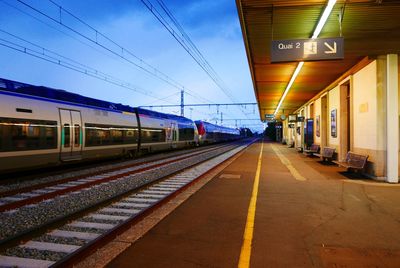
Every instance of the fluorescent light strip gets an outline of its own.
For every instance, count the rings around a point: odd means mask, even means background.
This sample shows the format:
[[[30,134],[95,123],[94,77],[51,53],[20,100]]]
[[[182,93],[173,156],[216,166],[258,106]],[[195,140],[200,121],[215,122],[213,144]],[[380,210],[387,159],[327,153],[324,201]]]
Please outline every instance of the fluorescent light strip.
[[[302,68],[304,64],[303,60],[301,63],[300,61],[296,68],[282,96],[274,113],[274,115],[275,117],[282,103],[285,98],[291,87],[294,82],[294,81]]]
[[[319,21],[311,38],[313,39],[317,38],[325,24],[337,0],[329,0],[327,5]],[[274,113],[274,117],[277,114],[279,109],[283,102],[291,87],[299,73],[302,68],[304,64],[304,62],[299,62],[299,63],[296,68],[282,96]]]
[[[336,0],[329,0],[327,5],[322,15],[312,36],[311,39],[317,38],[325,24],[336,2]]]

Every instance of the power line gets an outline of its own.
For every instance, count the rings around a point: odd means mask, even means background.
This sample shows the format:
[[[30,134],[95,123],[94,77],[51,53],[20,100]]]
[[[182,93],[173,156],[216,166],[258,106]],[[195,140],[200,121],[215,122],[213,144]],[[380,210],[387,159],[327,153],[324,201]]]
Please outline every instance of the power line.
[[[156,7],[152,4],[150,0],[141,0],[141,1],[157,19],[170,33],[176,40],[189,54],[207,74],[222,91],[233,101],[235,101],[232,95],[225,87],[222,80],[218,75],[186,33],[182,27],[162,0],[157,0],[157,1],[164,12],[169,18],[175,26],[180,35],[178,35],[170,24]]]
[[[60,9],[60,19],[58,20],[36,9],[25,3],[21,0],[17,0],[20,2],[52,20],[90,41],[125,60],[147,73],[176,88],[180,91],[183,89],[192,92],[191,96],[200,100],[207,102],[211,102],[211,101],[199,95],[195,92],[191,90],[186,88],[180,83],[170,77],[155,67],[151,65],[142,59],[107,36],[99,31],[89,24],[82,19],[75,15],[70,11],[64,8],[52,0],[48,1]],[[64,12],[84,25],[94,32],[96,37],[95,40],[82,34],[71,27],[62,22],[61,17],[62,12]],[[104,45],[99,43],[99,37],[103,38],[118,48],[119,52],[113,50],[108,48]],[[132,56],[139,64],[131,61],[124,56],[126,54]]]
[[[185,104],[182,106],[189,107],[201,107],[199,106],[205,107],[218,106],[216,107],[225,106],[242,106],[253,105],[257,105],[257,103],[212,103],[208,104]],[[172,104],[174,105],[158,105],[140,106],[141,107],[148,107],[155,108],[159,107],[160,108],[175,107],[179,107],[182,105],[178,105]]]
[[[183,86],[156,68],[147,63],[142,59],[138,57],[131,52],[120,45],[97,30],[70,12],[54,2],[49,0],[50,2],[58,7],[60,11],[58,19],[49,15],[44,12],[21,0],[16,0],[23,5],[29,8],[52,21],[57,24],[61,25],[77,35],[107,51],[118,58],[126,61],[134,66],[150,75],[155,77],[162,81],[163,81],[176,88],[181,90]],[[69,26],[63,22],[61,18],[62,12],[66,13],[93,30],[96,36],[96,40],[88,36]],[[102,37],[114,45],[117,46],[120,51],[116,51],[99,42],[98,37]],[[127,58],[124,54],[127,54],[135,58],[140,63],[137,63]],[[198,100],[202,98],[201,96],[197,96]],[[141,65],[145,65],[149,68],[146,68]],[[210,101],[208,100],[203,98],[203,100]],[[196,95],[195,93],[192,95]]]
[[[119,59],[119,57],[114,54],[108,54],[96,48],[88,43],[83,41],[84,40],[79,39],[68,33],[51,25],[27,12],[3,0],[0,0],[4,4],[12,8],[13,8],[27,16],[28,16],[37,21],[45,25],[50,28],[59,32],[81,43],[102,54],[111,57],[115,59]],[[212,102],[207,99],[195,94],[192,94],[188,92],[185,92],[189,95],[193,97],[202,101],[208,102]],[[170,96],[171,97],[176,94],[180,94],[180,90]],[[167,97],[159,99],[156,99],[157,101],[166,99]],[[83,23],[94,29],[89,25],[80,20]],[[155,72],[161,72],[154,68]],[[143,60],[139,59],[140,60],[144,63],[146,64]],[[80,19],[75,16],[77,19]],[[152,65],[147,64],[150,66]],[[71,14],[70,11],[69,14]]]
[[[15,38],[19,40],[27,43],[39,49],[39,50],[32,49],[2,38],[0,38],[1,43],[0,45],[14,50],[46,61],[63,67],[98,79],[139,93],[159,100],[164,100],[154,96],[148,93],[148,92],[141,88],[119,79],[112,76],[96,69],[54,52],[8,32],[4,30],[0,29],[0,31]],[[48,54],[52,54],[60,58],[57,58]]]
[[[107,54],[86,42],[82,41],[84,40],[79,39],[72,35],[60,29],[53,26],[25,11],[9,3],[4,0],[0,0],[2,3],[8,6],[37,21],[56,31],[57,31],[71,38],[84,45],[89,47],[97,52],[110,57],[114,59],[118,59],[115,55]]]
[[[128,53],[128,50],[125,49],[117,44],[121,52],[117,52],[107,47],[96,40],[95,40],[85,35],[71,27],[62,22],[61,17],[58,20],[51,16],[47,14],[28,4],[21,0],[16,0],[27,7],[44,16],[56,23],[61,25],[66,28],[85,39],[97,45],[111,53],[125,60],[140,69],[166,82],[175,87],[176,87],[176,85],[170,81],[163,77],[157,75],[157,74],[130,60],[123,55],[123,51],[124,52]],[[99,35],[104,37],[105,36],[96,30],[95,31],[96,35],[96,39]],[[60,15],[62,10],[66,11],[61,6],[57,6],[60,7]],[[140,62],[144,62],[144,61],[137,57],[136,56],[134,57],[140,60]],[[108,40],[107,36],[105,38]]]
[[[177,33],[174,28],[161,13],[151,2],[151,0],[140,0],[147,8],[173,37],[196,62],[225,94],[227,96],[234,102],[236,101],[233,96],[227,88],[225,84],[205,58],[195,45],[190,38],[186,33],[182,27],[162,0],[156,0],[161,8],[175,26]],[[243,114],[247,116],[245,112],[240,109]],[[178,31],[180,35],[177,34]]]

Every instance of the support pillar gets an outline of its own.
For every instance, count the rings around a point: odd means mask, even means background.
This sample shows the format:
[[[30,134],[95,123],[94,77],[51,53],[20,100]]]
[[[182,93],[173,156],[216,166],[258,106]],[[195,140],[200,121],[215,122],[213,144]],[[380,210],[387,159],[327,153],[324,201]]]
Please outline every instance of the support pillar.
[[[387,182],[392,183],[398,183],[399,181],[398,161],[399,143],[399,106],[398,96],[399,92],[398,73],[398,54],[388,54],[387,57],[387,69],[386,67],[387,74],[386,81],[387,79],[386,92],[386,127],[386,141],[387,146],[386,151],[386,172]]]

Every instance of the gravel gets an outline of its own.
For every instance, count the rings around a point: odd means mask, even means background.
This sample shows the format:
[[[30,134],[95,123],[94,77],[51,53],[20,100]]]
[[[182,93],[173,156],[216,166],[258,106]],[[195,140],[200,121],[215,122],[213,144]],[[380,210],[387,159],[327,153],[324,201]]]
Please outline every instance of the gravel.
[[[80,221],[85,222],[103,223],[108,224],[117,224],[121,222],[123,222],[123,220],[111,220],[101,219],[97,219],[90,217],[87,217],[80,219]]]
[[[34,241],[44,242],[55,243],[71,245],[83,246],[84,245],[88,242],[82,239],[74,238],[59,237],[47,235],[42,235],[42,236],[35,238]]]
[[[67,231],[81,232],[85,232],[96,233],[101,234],[106,232],[107,230],[102,229],[90,228],[78,227],[65,225],[57,229]]]
[[[36,259],[53,261],[57,261],[63,258],[69,254],[65,253],[49,251],[27,248],[15,247],[7,249],[4,253],[4,255],[28,258]]]

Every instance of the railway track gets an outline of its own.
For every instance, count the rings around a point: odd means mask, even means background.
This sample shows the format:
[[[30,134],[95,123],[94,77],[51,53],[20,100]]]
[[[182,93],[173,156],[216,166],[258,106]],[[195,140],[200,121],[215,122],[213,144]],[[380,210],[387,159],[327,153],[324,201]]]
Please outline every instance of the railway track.
[[[160,157],[151,161],[144,161],[125,164],[113,165],[105,169],[99,170],[90,170],[81,174],[60,179],[29,186],[7,191],[0,193],[0,212],[2,212],[18,208],[26,205],[30,205],[44,200],[53,198],[56,196],[65,194],[69,192],[80,190],[101,183],[117,179],[122,176],[132,174],[182,160],[188,157],[195,156],[210,151],[227,146],[228,145],[218,145],[207,149],[164,157]]]
[[[113,174],[118,171],[112,171],[106,176],[93,179],[86,178],[75,181],[62,196],[46,199],[38,203],[25,205],[12,211],[2,212],[0,223],[4,227],[9,228],[9,232],[2,232],[0,265],[8,267],[42,267],[71,265],[81,257],[117,235],[136,221],[192,183],[203,174],[226,160],[245,148],[249,143],[224,146],[167,160],[161,163],[150,164],[146,167],[136,167],[132,170]],[[46,210],[50,217],[40,220],[30,220],[30,224],[22,224],[22,228],[16,228],[24,217],[40,218]],[[80,188],[83,184],[88,187]],[[66,189],[55,189],[61,191]]]
[[[106,163],[93,167],[85,168],[84,166],[76,170],[65,170],[60,174],[56,174],[44,176],[32,176],[29,178],[16,178],[4,180],[1,180],[0,189],[0,205],[11,202],[1,198],[8,197],[33,190],[55,185],[59,183],[64,183],[87,176],[94,175],[103,172],[111,171],[127,167],[131,167],[170,158],[188,154],[194,152],[199,152],[209,150],[221,146],[226,146],[226,144],[222,145],[216,145],[199,148],[168,152],[154,155],[132,160],[127,160],[123,162],[110,164]],[[8,176],[15,176],[12,174],[8,174]]]

